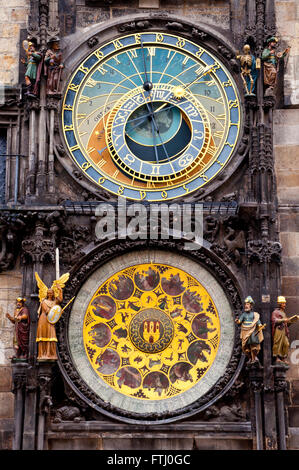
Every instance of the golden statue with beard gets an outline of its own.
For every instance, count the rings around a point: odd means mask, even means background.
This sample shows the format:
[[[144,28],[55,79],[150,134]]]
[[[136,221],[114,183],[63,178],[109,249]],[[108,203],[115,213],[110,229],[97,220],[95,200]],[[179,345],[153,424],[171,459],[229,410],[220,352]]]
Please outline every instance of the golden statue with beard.
[[[54,281],[50,289],[44,284],[37,273],[35,273],[37,283],[39,290],[39,295],[40,305],[38,311],[38,323],[37,328],[36,341],[38,344],[38,355],[37,360],[40,361],[57,360],[56,346],[57,338],[54,323],[49,321],[48,315],[55,306],[60,305],[63,299],[62,290],[65,286],[65,284],[69,278],[69,273],[62,275],[59,279]]]

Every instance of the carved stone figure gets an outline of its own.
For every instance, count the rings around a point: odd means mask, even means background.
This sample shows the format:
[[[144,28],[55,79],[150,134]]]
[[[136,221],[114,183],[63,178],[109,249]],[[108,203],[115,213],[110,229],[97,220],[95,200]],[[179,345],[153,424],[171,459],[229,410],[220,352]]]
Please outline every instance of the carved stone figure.
[[[72,406],[63,406],[59,408],[56,411],[53,421],[55,423],[60,423],[64,421],[72,421],[77,422],[84,421],[84,417],[81,416],[80,410],[78,407]]]
[[[57,340],[55,328],[55,325],[49,321],[48,316],[53,308],[61,303],[63,299],[62,290],[69,277],[69,273],[62,275],[59,279],[54,281],[51,288],[49,290],[47,287],[39,277],[38,273],[35,273],[37,283],[39,290],[40,305],[38,311],[38,323],[37,328],[36,341],[38,344],[38,355],[37,359],[41,361],[48,360],[57,360],[56,347]]]
[[[16,306],[13,317],[7,312],[6,317],[15,325],[14,340],[14,346],[16,350],[16,356],[12,359],[20,359],[27,360],[28,356],[29,333],[30,317],[29,311],[25,304],[26,299],[19,297],[16,300]]]
[[[230,226],[228,226],[227,230],[228,232],[223,241],[227,249],[227,254],[233,256],[234,259],[237,264],[240,263],[241,259],[242,259],[241,255],[241,251],[246,249],[245,248],[246,241],[245,237],[245,233],[242,230],[238,232],[235,230]]]
[[[40,80],[41,71],[42,63],[42,54],[36,51],[35,45],[31,42],[23,41],[23,47],[26,52],[26,59],[21,58],[21,62],[26,65],[25,80],[26,85],[27,89],[26,95],[29,96],[36,97],[38,93],[38,87]]]
[[[214,405],[210,406],[203,414],[203,420],[208,420],[212,422],[218,422],[216,421],[224,422],[222,421],[229,422],[233,422],[242,421],[246,419],[246,412],[240,403],[233,403],[228,406],[224,404],[219,404],[218,406]]]
[[[241,76],[243,83],[246,95],[254,95],[257,77],[258,75],[257,67],[258,69],[258,62],[253,54],[251,54],[250,47],[247,43],[243,48],[243,54],[239,54],[236,58],[240,61],[241,69]]]
[[[244,353],[248,356],[250,363],[258,362],[257,356],[260,350],[260,343],[264,340],[262,330],[266,325],[261,323],[259,314],[253,311],[253,306],[254,302],[251,296],[247,296],[244,302],[244,311],[239,318],[236,318],[236,323],[241,325],[241,332],[240,336],[242,341],[242,349]]]
[[[287,359],[288,354],[289,350],[289,332],[288,325],[297,322],[299,318],[299,315],[294,315],[291,317],[287,317],[286,312],[285,314],[286,301],[285,297],[279,296],[277,300],[278,306],[272,313],[271,319],[272,323],[273,349],[273,355],[276,360],[276,362],[280,362],[288,364]]]
[[[62,54],[60,50],[60,46],[58,41],[53,41],[50,43],[50,47],[47,51],[45,57],[45,62],[47,78],[47,94],[55,94],[59,93],[59,88],[62,70],[64,66],[62,62]]]
[[[265,92],[265,96],[273,95],[275,86],[277,81],[277,76],[279,65],[279,60],[287,56],[290,50],[290,47],[286,48],[283,52],[276,52],[278,42],[278,38],[272,37],[267,40],[267,47],[263,51],[262,55],[262,59],[264,66],[264,84],[266,88]]]
[[[219,222],[216,218],[209,215],[210,216],[205,217],[204,222],[204,238],[208,241],[212,243],[214,242],[217,234],[219,230]]]

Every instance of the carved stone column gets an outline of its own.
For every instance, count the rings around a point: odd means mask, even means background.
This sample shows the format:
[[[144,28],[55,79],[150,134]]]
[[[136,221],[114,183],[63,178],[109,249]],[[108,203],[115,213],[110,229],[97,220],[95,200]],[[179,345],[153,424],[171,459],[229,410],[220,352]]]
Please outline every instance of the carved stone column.
[[[12,390],[15,395],[14,408],[14,431],[13,446],[13,450],[22,450],[22,442],[24,423],[23,419],[24,415],[24,411],[25,397],[24,393],[27,380],[27,373],[28,363],[13,363],[12,368],[13,388]]]
[[[270,276],[270,272],[279,278],[279,267],[281,251],[281,243],[265,239],[264,232],[267,228],[267,224],[262,221],[260,226],[261,236],[261,240],[250,240],[247,246],[248,270],[252,291],[256,293],[257,309],[260,313],[262,323],[266,323],[266,327],[263,331],[264,335],[264,340],[262,344],[263,358],[263,378],[264,388],[263,403],[265,443],[265,449],[271,450],[277,448],[276,406],[275,405],[274,382],[273,371],[271,367],[272,355],[271,332],[271,301],[276,297]]]
[[[24,421],[22,449],[25,450],[35,450],[36,432],[36,411],[37,389],[37,385],[36,372],[34,368],[28,367],[27,379],[25,393]]]
[[[287,450],[286,441],[287,428],[286,423],[287,422],[286,417],[285,394],[288,388],[288,384],[286,380],[286,373],[289,368],[287,365],[276,365],[272,366],[274,370],[276,402],[277,409],[278,427],[278,442],[280,450]]]
[[[261,321],[267,325],[264,331],[264,341],[262,347],[263,373],[263,384],[264,388],[262,408],[264,424],[264,439],[265,449],[277,449],[277,438],[276,409],[274,387],[274,376],[272,368],[271,307],[279,289],[280,283],[280,264],[281,246],[277,239],[277,224],[276,187],[274,171],[273,146],[273,127],[272,110],[274,101],[264,97],[263,68],[261,68],[258,75],[256,97],[256,107],[253,111],[253,103],[247,103],[247,108],[250,107],[251,145],[249,160],[249,172],[251,176],[252,196],[257,205],[256,227],[252,227],[247,248],[248,270],[248,287],[255,297],[257,310],[261,315]],[[253,40],[255,44],[255,56],[260,59],[269,33],[274,34],[275,22],[273,0],[247,0],[248,25],[245,29],[244,41]],[[255,21],[252,20],[254,14]]]
[[[34,234],[30,237],[23,240],[22,244],[24,265],[23,282],[23,291],[27,298],[31,298],[30,313],[31,311],[29,350],[29,361],[31,364],[35,364],[36,352],[36,344],[35,339],[36,335],[38,302],[37,287],[34,274],[36,271],[42,278],[44,273],[44,264],[47,263],[52,266],[48,266],[49,274],[54,276],[55,268],[55,240],[45,235],[46,229],[45,222],[46,214],[40,214],[39,220],[37,220]]]
[[[37,450],[44,450],[44,445],[45,423],[50,411],[52,405],[51,392],[51,386],[52,374],[53,362],[46,362],[40,362],[38,366],[38,373],[39,393],[38,416],[37,442]]]
[[[28,153],[29,157],[28,166],[28,171],[26,181],[26,199],[30,201],[30,200],[35,194],[36,175],[37,161],[37,155],[36,150],[37,146],[36,139],[37,115],[37,111],[39,110],[39,104],[37,100],[28,98],[26,104],[27,110],[29,114],[29,149]]]
[[[55,114],[57,113],[60,99],[61,99],[61,94],[57,94],[55,95],[47,95],[47,108],[49,112],[49,130],[48,128],[49,136],[49,142],[48,165],[48,191],[52,196],[52,202],[55,192],[55,183],[54,160],[54,148]]]
[[[43,196],[47,191],[46,164],[47,133],[46,122],[47,115],[46,108],[46,82],[44,77],[41,77],[40,88],[40,106],[38,130],[38,167],[36,183],[36,194],[38,198],[43,201],[44,200]],[[44,53],[47,47],[47,32],[48,22],[49,2],[45,0],[39,0],[39,24],[40,50]]]
[[[253,364],[252,366],[248,366],[249,372],[250,385],[254,396],[254,411],[255,421],[254,425],[256,438],[256,450],[264,450],[263,425],[262,400],[263,384],[263,368],[258,365]]]
[[[57,211],[51,212],[44,212],[40,211],[31,222],[32,226],[34,227],[29,236],[22,241],[22,257],[24,265],[23,278],[23,291],[26,298],[30,298],[30,311],[31,315],[29,345],[29,351],[30,377],[28,373],[27,389],[25,405],[24,430],[24,449],[35,449],[37,436],[43,435],[44,421],[44,412],[40,412],[41,421],[36,422],[36,414],[40,408],[41,401],[39,397],[45,393],[38,388],[48,380],[45,379],[41,380],[40,370],[47,376],[48,372],[46,366],[36,367],[36,357],[37,349],[36,342],[37,312],[39,303],[38,294],[38,290],[34,274],[36,271],[40,275],[46,285],[51,285],[55,277],[55,259],[56,237],[58,229],[58,220],[61,214]],[[41,439],[39,442],[38,446],[42,447]],[[46,401],[42,398],[43,403]]]

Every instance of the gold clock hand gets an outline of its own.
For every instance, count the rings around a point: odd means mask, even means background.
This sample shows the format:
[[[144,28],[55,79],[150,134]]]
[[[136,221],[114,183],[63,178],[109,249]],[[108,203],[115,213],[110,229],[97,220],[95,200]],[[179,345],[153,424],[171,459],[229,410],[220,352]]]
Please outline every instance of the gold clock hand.
[[[164,103],[164,104],[160,106],[160,107],[155,110],[155,113],[160,112],[161,108],[162,109],[170,103]]]
[[[199,80],[206,75],[211,71],[214,69],[215,65],[216,64],[212,64],[214,65],[208,66],[202,70],[201,74],[196,77],[193,81],[188,84],[183,86],[183,88],[187,88],[197,81]]]
[[[190,86],[203,77],[209,73],[214,68],[215,64],[208,66],[204,69],[203,69],[201,74],[194,79],[193,81],[188,84],[181,86],[184,89],[188,88]],[[159,112],[162,109],[166,106],[167,106],[168,103],[164,103],[164,104],[155,110],[155,113]]]

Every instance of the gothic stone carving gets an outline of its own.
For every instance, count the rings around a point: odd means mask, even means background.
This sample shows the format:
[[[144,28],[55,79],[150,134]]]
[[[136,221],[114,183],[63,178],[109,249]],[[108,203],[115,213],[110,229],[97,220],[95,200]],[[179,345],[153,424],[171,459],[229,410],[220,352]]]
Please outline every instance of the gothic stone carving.
[[[72,224],[64,228],[58,243],[61,261],[67,271],[81,258],[85,255],[82,249],[90,242],[92,237],[90,228],[85,225],[81,225],[77,226]]]
[[[118,26],[118,30],[119,32],[123,32],[135,30],[146,30],[150,28],[151,27],[151,23],[149,21],[145,20],[143,21],[133,21],[129,23],[125,23],[121,25]]]
[[[205,218],[204,233],[204,238],[211,243],[211,248],[214,252],[228,263],[232,261],[239,265],[244,261],[246,241],[245,231],[241,228],[240,224],[235,217],[218,218],[212,216],[208,216]]]
[[[86,419],[85,418],[81,416],[81,413],[79,408],[75,406],[69,406],[65,405],[57,409],[53,418],[53,422],[56,423],[60,423],[64,421],[69,421],[78,422],[83,421]]]
[[[55,253],[56,242],[55,241],[57,233],[61,224],[60,219],[60,211],[55,211],[51,213],[31,213],[31,224],[34,228],[34,232],[32,232],[22,241],[23,259],[24,264],[30,260],[32,262],[42,262],[47,258],[53,262]]]
[[[280,243],[275,241],[267,240],[252,240],[248,242],[247,249],[247,255],[249,263],[256,261],[260,263],[266,262],[269,263],[273,261],[279,264],[281,263],[281,252],[282,248]]]
[[[91,38],[87,41],[87,43],[88,47],[92,48],[98,44],[99,42],[98,38],[95,36]]]
[[[5,212],[0,216],[0,272],[9,269],[13,267],[16,260],[16,256],[19,250],[19,240],[21,236],[24,232],[26,228],[25,217],[21,214],[17,214]]]

